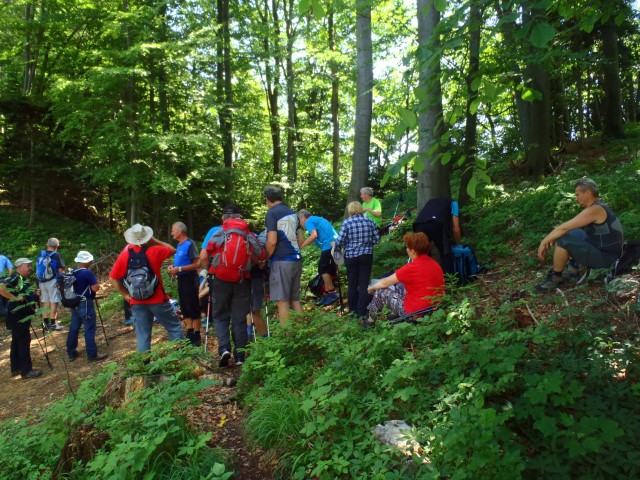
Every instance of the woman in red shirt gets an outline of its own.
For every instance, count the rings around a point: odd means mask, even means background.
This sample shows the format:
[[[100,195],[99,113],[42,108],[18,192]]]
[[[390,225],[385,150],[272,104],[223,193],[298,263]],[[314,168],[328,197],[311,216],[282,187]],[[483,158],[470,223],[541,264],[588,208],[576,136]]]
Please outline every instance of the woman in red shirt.
[[[430,241],[423,232],[405,234],[403,238],[406,247],[410,262],[400,268],[392,275],[379,280],[368,288],[368,292],[375,295],[369,306],[369,323],[373,323],[375,317],[386,305],[393,315],[401,316],[422,310],[431,306],[434,302],[434,297],[443,296],[445,289],[444,274],[439,264],[428,255],[430,248]]]

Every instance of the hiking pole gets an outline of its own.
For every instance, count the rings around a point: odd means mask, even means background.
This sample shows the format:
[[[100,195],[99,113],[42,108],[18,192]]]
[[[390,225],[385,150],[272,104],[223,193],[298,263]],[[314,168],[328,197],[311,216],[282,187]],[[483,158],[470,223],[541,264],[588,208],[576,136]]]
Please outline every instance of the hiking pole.
[[[340,311],[341,315],[344,315],[343,297],[342,292],[341,286],[340,275],[339,267],[336,263],[336,283],[338,288],[340,307]]]
[[[205,329],[205,337],[204,352],[206,353],[207,351],[209,331],[209,323],[211,314],[212,292],[212,279],[208,274],[207,280],[209,287],[209,294],[207,310],[207,317]]]
[[[268,312],[268,306],[267,301],[268,301],[267,297],[266,288],[266,283],[263,283],[264,302],[265,308],[265,319],[267,327],[267,334],[269,338],[270,336],[270,328]]]
[[[97,298],[95,300],[96,310],[98,314],[98,319],[99,317],[100,321],[105,339],[105,345],[108,346],[108,341],[106,332],[103,320],[99,306]]]
[[[49,358],[48,353],[46,350],[46,340],[44,334],[43,336],[43,340],[45,345],[44,349],[38,337],[35,329],[31,323],[30,322],[30,326],[37,341],[37,342],[41,349],[47,362],[48,367],[53,371],[53,367],[51,363]]]

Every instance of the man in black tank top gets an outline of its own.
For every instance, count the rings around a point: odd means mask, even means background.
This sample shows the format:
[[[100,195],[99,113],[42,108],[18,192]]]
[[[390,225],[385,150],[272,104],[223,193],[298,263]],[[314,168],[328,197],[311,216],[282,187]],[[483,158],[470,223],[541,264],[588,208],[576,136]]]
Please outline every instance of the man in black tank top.
[[[547,250],[555,243],[553,258],[553,266],[545,282],[536,287],[542,291],[550,291],[564,284],[563,273],[564,269],[570,259],[584,266],[594,268],[609,268],[621,255],[624,241],[622,225],[613,211],[599,199],[599,190],[597,185],[592,179],[582,178],[575,185],[576,200],[583,209],[580,213],[570,220],[558,226],[553,230],[541,241],[537,251],[537,255],[540,261],[544,261]],[[568,266],[569,274],[577,273],[577,268],[574,264]]]

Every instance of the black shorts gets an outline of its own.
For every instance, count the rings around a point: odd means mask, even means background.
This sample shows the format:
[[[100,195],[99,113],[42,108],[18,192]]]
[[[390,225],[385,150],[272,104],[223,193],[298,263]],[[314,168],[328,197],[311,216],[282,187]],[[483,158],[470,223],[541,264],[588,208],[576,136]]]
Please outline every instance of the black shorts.
[[[321,254],[318,266],[318,273],[322,275],[323,274],[329,274],[332,276],[336,276],[336,266],[333,257],[331,253],[331,249],[321,251]]]
[[[200,319],[200,308],[198,296],[199,286],[197,272],[190,272],[186,275],[178,275],[178,290],[180,309],[183,318],[196,319]]]

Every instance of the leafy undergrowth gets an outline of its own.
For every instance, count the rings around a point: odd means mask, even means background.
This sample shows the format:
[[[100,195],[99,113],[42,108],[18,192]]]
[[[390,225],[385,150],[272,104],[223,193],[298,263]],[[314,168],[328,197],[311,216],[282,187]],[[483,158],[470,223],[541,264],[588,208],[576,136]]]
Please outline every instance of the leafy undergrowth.
[[[558,478],[633,478],[640,474],[639,434],[640,354],[636,342],[621,341],[602,315],[582,315],[570,308],[521,329],[513,319],[522,314],[517,303],[507,303],[485,314],[466,298],[458,299],[446,310],[440,310],[416,324],[381,324],[372,331],[361,331],[354,321],[323,313],[289,327],[285,333],[254,345],[240,382],[250,414],[246,425],[248,440],[280,456],[279,467],[281,478],[352,478],[383,479],[429,478],[475,479]],[[404,419],[414,427],[410,435],[422,448],[410,459],[394,449],[381,445],[371,432],[375,425],[391,419]]]
[[[362,331],[355,321],[329,312],[312,312],[267,340],[253,344],[239,384],[250,415],[245,425],[248,442],[271,451],[278,460],[279,478],[441,479],[598,478],[637,478],[640,474],[640,363],[640,331],[637,274],[605,286],[600,272],[595,272],[589,285],[549,295],[538,295],[533,286],[550,266],[536,261],[534,252],[541,238],[556,225],[576,214],[573,183],[586,174],[601,184],[602,197],[620,216],[628,239],[640,237],[639,196],[640,157],[633,145],[615,145],[610,150],[584,153],[580,162],[565,158],[564,171],[537,184],[527,182],[491,186],[465,212],[470,221],[466,239],[476,248],[481,262],[492,267],[481,281],[466,289],[451,289],[447,306],[415,324],[380,324],[373,330]],[[410,457],[379,442],[371,432],[378,423],[401,418],[413,427],[408,437],[421,445]],[[405,260],[396,254],[405,225],[374,250],[378,270],[397,267]]]
[[[213,381],[202,381],[197,378],[202,369],[192,360],[196,350],[180,343],[163,345],[147,354],[132,354],[127,357],[122,368],[115,363],[108,363],[98,375],[83,382],[74,396],[69,396],[51,406],[43,417],[3,423],[0,438],[0,478],[22,478],[37,479],[60,478],[87,479],[202,479],[221,480],[230,478],[233,474],[226,465],[225,453],[207,446],[211,433],[197,433],[185,420],[185,407],[193,403],[197,393],[212,385]],[[135,391],[127,398],[114,403],[111,396],[104,391],[108,383],[115,378],[146,377],[150,375],[162,376],[159,382]]]

